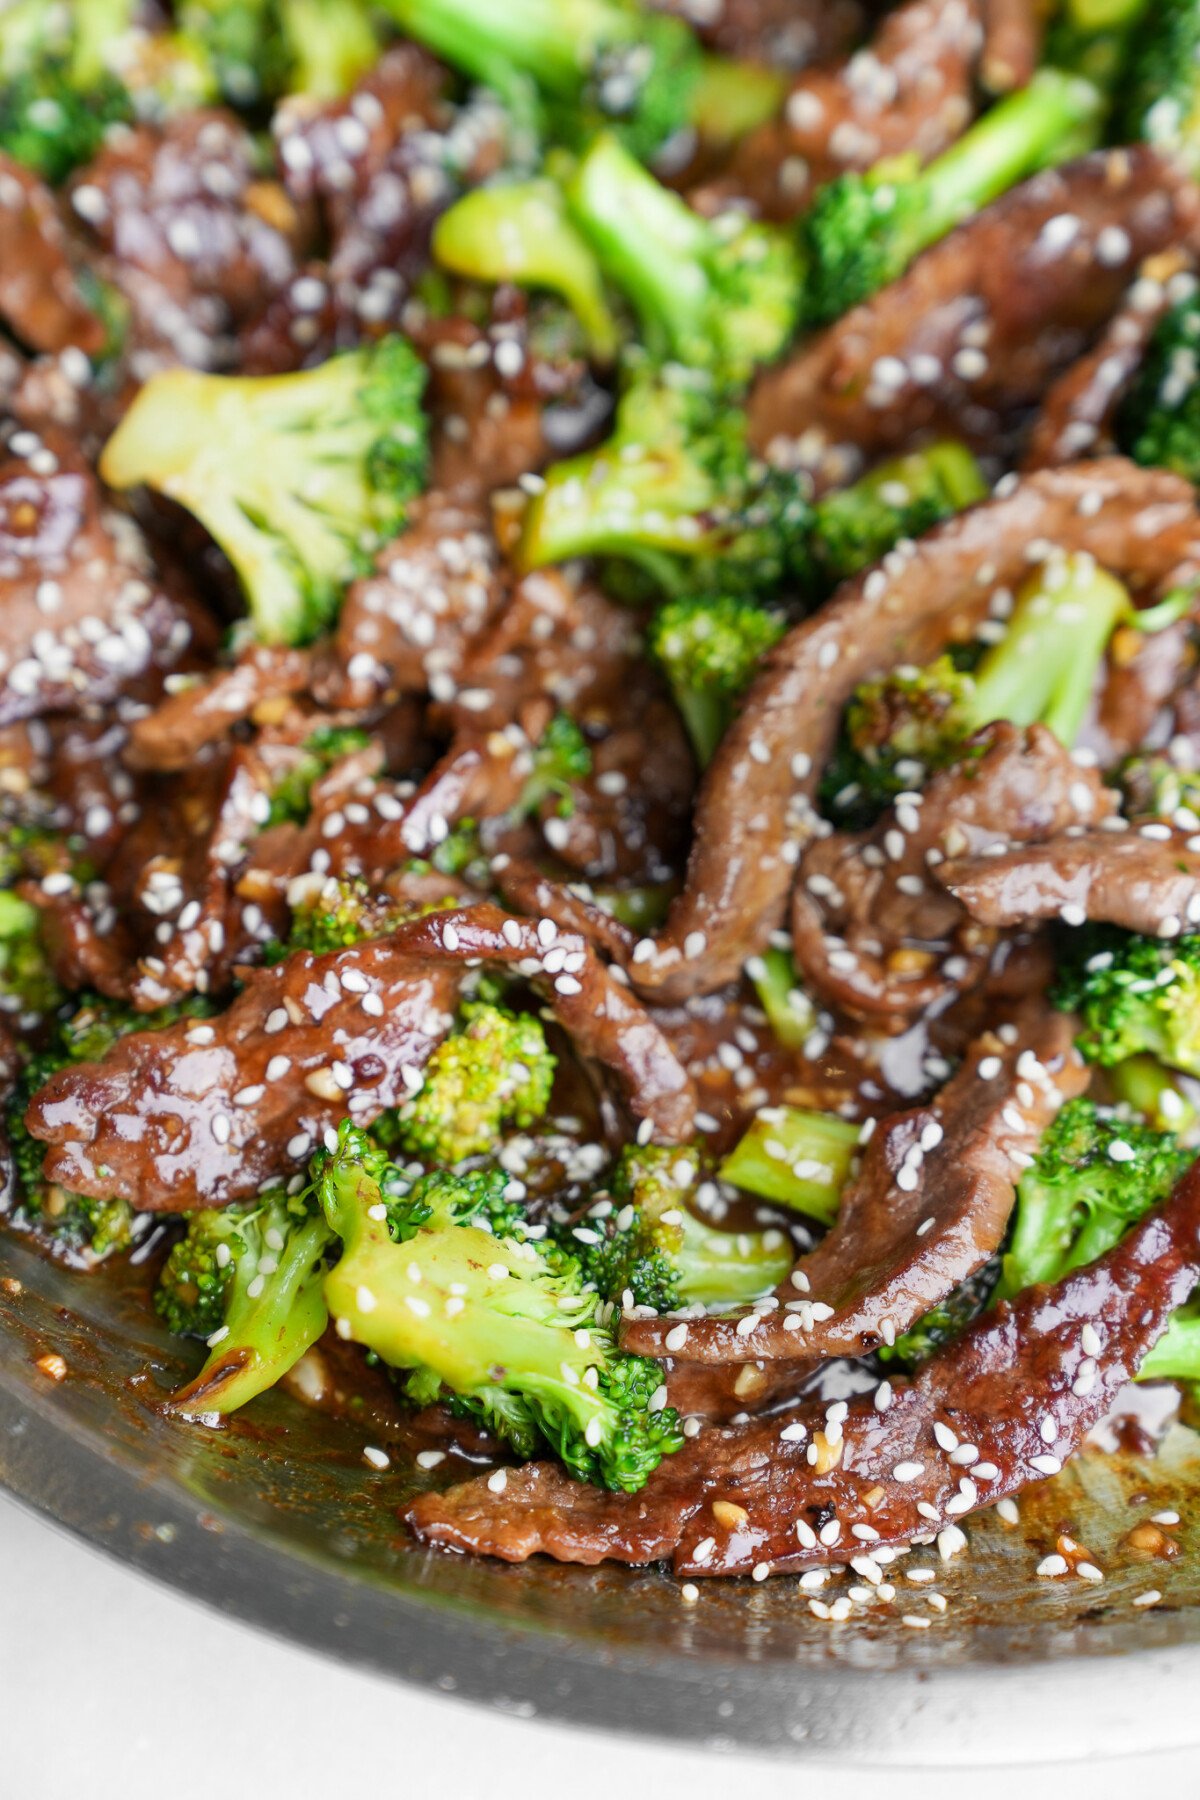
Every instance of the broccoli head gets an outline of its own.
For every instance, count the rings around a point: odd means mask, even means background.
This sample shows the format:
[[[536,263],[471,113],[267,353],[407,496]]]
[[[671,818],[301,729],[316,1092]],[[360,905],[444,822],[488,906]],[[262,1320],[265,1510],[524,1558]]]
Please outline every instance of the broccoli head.
[[[1034,1283],[1056,1281],[1068,1272],[1089,1263],[1113,1246],[1131,1223],[1167,1196],[1194,1156],[1173,1135],[1130,1120],[1086,1097],[1067,1101],[1043,1135],[1034,1162],[1019,1178],[1014,1222],[998,1291],[1005,1298]]]
[[[383,0],[383,8],[404,32],[528,113],[530,88],[534,89],[558,140],[585,144],[602,125],[612,125],[635,156],[648,161],[685,131],[698,130],[719,140],[744,131],[772,114],[782,96],[782,82],[765,72],[707,57],[683,20],[643,9],[632,0],[514,0],[500,9],[490,0]]]
[[[428,438],[421,403],[425,370],[406,340],[394,335],[298,374],[264,377],[217,376],[178,368],[154,376],[142,387],[101,457],[101,472],[107,484],[121,490],[144,483],[186,507],[205,525],[232,563],[241,581],[256,634],[263,642],[305,643],[333,620],[346,584],[366,567],[371,553],[403,527],[409,503],[424,484]]]
[[[63,995],[43,948],[40,931],[40,915],[35,907],[9,890],[0,890],[0,1011],[17,1017],[26,1028],[60,1004]]]
[[[988,488],[977,461],[962,444],[946,440],[887,461],[850,486],[828,494],[814,505],[814,550],[822,574],[832,585],[878,562],[900,540],[918,538],[937,523],[987,496]]]
[[[701,764],[709,762],[733,715],[737,703],[765,654],[779,641],[787,628],[784,616],[746,599],[727,595],[682,597],[664,602],[650,620],[647,648],[666,676]]]
[[[128,34],[133,23],[133,0],[78,0],[70,8],[56,6],[45,0],[18,0],[0,11],[0,149],[53,185],[95,156],[109,127],[132,118],[131,98],[100,53]]]
[[[309,1189],[291,1197],[279,1188],[248,1204],[198,1212],[189,1218],[184,1236],[172,1247],[160,1274],[154,1297],[157,1311],[170,1332],[204,1338],[210,1352],[200,1372],[172,1397],[171,1409],[182,1413],[227,1415],[276,1383],[316,1341],[328,1323],[323,1291],[326,1258],[334,1237]]]
[[[607,302],[600,268],[585,238],[569,218],[560,187],[545,179],[503,181],[468,192],[440,217],[433,234],[433,251],[438,264],[455,274],[478,281],[512,283],[557,294],[570,306],[585,334],[591,354],[599,363],[611,363],[618,347],[618,327]]]
[[[1057,1007],[1078,1014],[1083,1027],[1077,1045],[1088,1060],[1109,1067],[1141,1054],[1150,1054],[1171,1067],[1200,1076],[1200,936],[1187,935],[1168,940],[1127,932],[1118,927],[1090,925],[1064,935],[1052,997]]]
[[[575,786],[591,776],[593,764],[592,754],[581,728],[569,715],[559,712],[553,716],[532,752],[532,767],[522,786],[515,810],[522,817],[534,816],[549,802],[559,817],[570,818],[575,808]]]
[[[525,570],[585,555],[615,557],[636,565],[664,593],[699,591],[769,597],[785,584],[807,590],[811,578],[808,544],[811,511],[797,479],[758,463],[748,448],[745,414],[719,402],[703,377],[672,364],[662,371],[640,368],[619,403],[613,435],[594,450],[552,465],[526,507],[516,558]]]
[[[1180,766],[1165,753],[1144,753],[1128,758],[1121,766],[1117,778],[1126,811],[1131,816],[1144,815],[1171,818],[1182,812],[1190,829],[1200,828],[1200,771]]]
[[[708,1306],[743,1305],[773,1290],[786,1276],[795,1258],[787,1233],[775,1227],[745,1233],[720,1230],[705,1223],[685,1204],[697,1185],[697,1153],[659,1146],[628,1146],[622,1153],[602,1195],[581,1221],[563,1229],[559,1237],[579,1260],[585,1276],[603,1298],[624,1307],[643,1306],[662,1312],[698,1303]]]
[[[456,1164],[467,1158],[491,1152],[506,1129],[526,1130],[546,1114],[557,1060],[549,1050],[541,1021],[533,1014],[519,1014],[492,1003],[466,1003],[460,1025],[431,1055],[423,1073],[423,1086],[397,1113],[398,1138],[408,1153],[427,1162]]]
[[[650,352],[706,371],[725,388],[743,387],[759,364],[776,359],[791,338],[799,318],[802,279],[799,259],[790,234],[734,211],[710,220],[694,212],[678,195],[661,185],[612,134],[596,139],[581,160],[568,189],[572,213],[607,274],[633,303]]]
[[[371,738],[368,732],[352,727],[320,727],[302,743],[300,760],[276,782],[270,796],[270,810],[266,824],[273,825],[290,822],[303,824],[309,816],[311,793],[314,785],[341,758],[369,746]]]
[[[1191,0],[1150,0],[1138,20],[1122,82],[1123,96],[1117,122],[1118,142],[1143,140],[1183,157],[1193,169],[1200,165],[1200,12]]]
[[[1026,87],[1001,100],[924,170],[914,154],[890,158],[864,173],[844,174],[821,190],[801,229],[807,266],[806,311],[811,325],[831,321],[898,278],[919,253],[946,235],[956,224],[1038,169],[1079,154],[1097,141],[1104,106],[1098,90],[1082,77],[1042,68]]]
[[[1157,324],[1139,370],[1119,410],[1116,423],[1117,442],[1136,463],[1172,470],[1193,482],[1200,481],[1200,294],[1194,291],[1172,306]]]
[[[315,1188],[329,1224],[342,1242],[342,1254],[325,1280],[325,1297],[340,1334],[362,1344],[395,1370],[408,1371],[408,1392],[423,1402],[444,1395],[488,1424],[524,1455],[547,1443],[575,1476],[629,1493],[640,1489],[661,1459],[683,1443],[678,1417],[666,1404],[659,1365],[620,1353],[600,1315],[600,1296],[585,1284],[578,1260],[558,1244],[532,1234],[505,1197],[507,1177],[493,1170],[458,1176],[441,1171],[417,1181],[406,1193],[388,1192],[404,1185],[365,1135],[347,1122],[340,1129],[337,1149],[313,1160]]]

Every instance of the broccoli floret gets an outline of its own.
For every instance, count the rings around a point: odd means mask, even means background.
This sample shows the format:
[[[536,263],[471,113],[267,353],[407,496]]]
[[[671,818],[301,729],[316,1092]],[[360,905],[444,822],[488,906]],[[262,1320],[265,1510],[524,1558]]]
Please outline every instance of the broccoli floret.
[[[569,715],[560,712],[554,715],[534,749],[531,769],[522,786],[515,810],[522,818],[534,815],[548,802],[553,802],[558,816],[569,819],[575,807],[574,788],[591,775],[593,763],[592,753],[579,726]]]
[[[686,130],[703,129],[722,141],[772,115],[782,95],[782,83],[759,70],[734,68],[706,55],[682,20],[643,10],[631,0],[513,0],[501,7],[492,0],[382,0],[383,8],[404,31],[465,73],[527,109],[530,85],[540,95],[556,138],[573,143],[584,143],[605,123],[612,124],[636,156],[648,161]],[[737,104],[726,103],[732,91]]]
[[[456,1163],[494,1150],[505,1129],[526,1130],[547,1112],[557,1059],[548,1048],[542,1023],[534,1014],[518,1014],[494,1004],[467,1003],[462,1009],[462,1023],[433,1053],[425,1067],[422,1087],[397,1113],[399,1139],[408,1153],[430,1163]]]
[[[132,105],[125,87],[95,52],[99,37],[114,38],[130,29],[131,0],[79,0],[69,9],[19,2],[0,12],[0,149],[53,185],[63,181],[73,169],[94,158],[110,126],[132,118]]]
[[[762,658],[784,634],[787,624],[782,614],[756,605],[753,601],[726,595],[717,597],[693,596],[666,601],[654,614],[648,629],[648,649],[665,673],[701,764],[710,761],[733,715],[738,700],[750,682]]]
[[[1083,78],[1042,68],[1026,87],[999,102],[937,159],[922,170],[915,154],[889,158],[864,174],[844,174],[822,190],[802,225],[802,240],[807,260],[806,313],[812,325],[831,321],[899,277],[919,253],[946,235],[957,223],[1036,170],[1080,153],[1096,142],[1104,108],[1099,91]]]
[[[270,810],[266,824],[273,825],[289,822],[304,824],[309,815],[313,785],[342,757],[367,747],[371,743],[370,733],[354,727],[321,727],[310,735],[301,746],[301,758],[275,785],[270,796]]]
[[[360,877],[329,877],[298,884],[291,892],[292,913],[288,935],[271,960],[277,960],[299,948],[320,955],[388,934],[414,915],[414,907],[379,893]]]
[[[986,497],[988,489],[977,461],[963,445],[947,440],[881,464],[851,486],[826,495],[814,505],[814,551],[823,574],[832,585],[879,561],[899,540],[918,538],[935,524]]]
[[[663,1404],[661,1370],[652,1361],[620,1354],[601,1318],[601,1297],[585,1285],[578,1260],[553,1242],[529,1235],[518,1212],[504,1198],[507,1178],[496,1170],[458,1177],[441,1171],[416,1182],[406,1197],[388,1200],[389,1167],[362,1132],[345,1122],[335,1151],[314,1159],[315,1188],[328,1221],[344,1245],[341,1257],[325,1280],[325,1297],[339,1332],[362,1344],[395,1369],[410,1371],[409,1393],[426,1400],[446,1391],[527,1455],[539,1442],[547,1442],[575,1476],[632,1493],[641,1488],[660,1460],[683,1444],[678,1416]]]
[[[719,1168],[720,1177],[735,1186],[802,1212],[825,1223],[832,1223],[859,1144],[859,1127],[831,1113],[818,1113],[791,1106],[761,1108],[741,1139]]]
[[[1116,428],[1117,443],[1136,463],[1169,469],[1194,482],[1200,481],[1200,294],[1193,292],[1170,308],[1156,326],[1137,375],[1118,412]]]
[[[605,1299],[625,1306],[649,1306],[661,1312],[697,1303],[709,1306],[745,1304],[771,1291],[787,1276],[795,1256],[788,1235],[777,1227],[745,1233],[713,1229],[685,1205],[696,1184],[698,1165],[695,1153],[658,1146],[628,1146],[622,1153],[602,1196],[583,1219],[560,1233],[563,1243],[579,1258],[585,1277]]]
[[[1200,1075],[1200,935],[1188,935],[1168,940],[1127,932],[1116,926],[1088,926],[1063,935],[1058,962],[1058,979],[1051,998],[1058,1007],[1078,1014],[1083,1028],[1077,1042],[1087,1060],[1109,1067],[1144,1053],[1188,1074]]]
[[[1121,767],[1117,778],[1125,809],[1130,816],[1149,815],[1173,819],[1179,813],[1185,814],[1184,821],[1192,830],[1200,829],[1200,770],[1181,768],[1165,753],[1148,753],[1128,758]]]
[[[998,1292],[1008,1298],[1030,1284],[1055,1280],[1101,1256],[1118,1241],[1127,1226],[1165,1197],[1194,1158],[1172,1135],[1129,1120],[1087,1098],[1077,1098],[1064,1105],[1042,1138],[1034,1163],[1019,1178],[1014,1223]]]
[[[325,1330],[328,1318],[323,1291],[327,1255],[334,1237],[310,1190],[290,1198],[281,1188],[248,1204],[198,1212],[189,1219],[185,1235],[174,1245],[161,1272],[154,1296],[156,1309],[170,1332],[205,1338],[210,1352],[199,1374],[172,1398],[172,1409],[184,1413],[227,1415],[279,1381]]]
[[[791,338],[800,315],[801,263],[790,235],[735,211],[710,220],[697,215],[680,197],[661,185],[613,135],[607,133],[590,146],[570,182],[569,198],[574,217],[594,249],[605,272],[630,299],[640,319],[646,344],[653,354],[706,370],[724,386],[736,389],[747,383],[757,365],[776,359]]]
[[[16,1015],[26,1028],[61,1003],[63,995],[45,953],[40,934],[40,915],[35,907],[7,889],[0,892],[0,1012]]]
[[[211,65],[222,95],[235,106],[249,107],[283,90],[288,56],[277,0],[181,0],[174,12],[183,35]]]
[[[1150,0],[1137,23],[1128,63],[1122,74],[1123,100],[1118,121],[1119,142],[1143,140],[1181,156],[1194,168],[1200,163],[1200,11],[1192,0]]]
[[[589,245],[568,216],[561,189],[551,180],[536,179],[525,181],[505,181],[467,193],[442,216],[434,230],[433,252],[440,265],[458,275],[483,282],[509,282],[558,294],[569,304],[586,336],[592,356],[601,364],[613,361],[619,342],[618,328],[607,301],[599,266]]]
[[[961,669],[953,652],[920,669],[904,664],[859,687],[849,703],[838,748],[822,782],[822,799],[836,815],[866,823],[901,791],[920,786],[929,773],[958,761],[968,738],[986,724],[1005,719],[1020,727],[1043,722],[1068,746],[1073,745],[1084,720],[1099,669],[1113,631],[1122,620],[1138,621],[1125,587],[1087,556],[1055,557],[1033,572],[1018,592],[1012,616],[1002,639],[985,652],[970,674]]]
[[[142,387],[100,459],[102,476],[110,486],[123,490],[144,483],[186,507],[204,524],[231,561],[241,581],[257,636],[264,642],[305,643],[332,621],[348,580],[366,567],[372,551],[403,528],[408,504],[424,483],[428,439],[420,401],[426,374],[408,342],[394,335],[299,374],[259,378],[216,376],[179,368],[156,375]]]
[[[528,500],[517,555],[522,568],[530,569],[588,554],[621,558],[635,564],[664,592],[700,591],[771,596],[784,582],[806,588],[811,578],[807,550],[811,511],[797,479],[758,464],[748,448],[745,417],[737,408],[720,404],[702,377],[673,365],[658,373],[640,370],[619,403],[613,436],[596,449],[549,467],[541,490]]]

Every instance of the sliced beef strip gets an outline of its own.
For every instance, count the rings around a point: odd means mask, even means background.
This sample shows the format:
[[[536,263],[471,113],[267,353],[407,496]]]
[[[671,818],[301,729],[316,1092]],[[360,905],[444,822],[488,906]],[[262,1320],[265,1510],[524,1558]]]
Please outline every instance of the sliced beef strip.
[[[86,302],[80,290],[64,224],[53,194],[31,172],[7,156],[0,155],[0,316],[23,345],[34,351],[56,353],[70,347],[91,357],[103,350],[106,334],[105,325]]]
[[[433,224],[464,186],[474,186],[502,166],[506,149],[506,117],[492,96],[481,91],[459,108],[448,103],[446,70],[418,47],[410,44],[392,47],[343,100],[318,104],[301,95],[278,107],[272,125],[282,182],[299,209],[316,208],[328,260],[305,267],[246,328],[241,341],[242,365],[250,372],[283,372],[399,325],[414,283],[427,265]]]
[[[663,932],[638,944],[628,971],[638,992],[674,1002],[736,981],[748,956],[760,951],[782,921],[801,849],[817,825],[813,800],[846,703],[859,683],[899,662],[927,663],[949,642],[969,637],[988,612],[993,591],[1015,586],[1050,546],[1091,553],[1139,593],[1155,590],[1180,567],[1200,557],[1200,525],[1191,488],[1178,478],[1112,458],[1031,476],[926,534],[918,543],[842,586],[829,605],[794,628],[769,655],[705,775],[698,800],[686,888],[673,905]]]
[[[779,220],[793,218],[806,208],[815,189],[848,170],[865,170],[881,158],[912,152],[924,163],[947,147],[969,123],[974,109],[973,76],[984,40],[978,11],[969,0],[906,0],[883,17],[871,42],[841,63],[804,72],[793,86],[780,117],[749,133],[732,157],[728,171],[695,198],[706,212],[731,201],[751,202],[761,214]]]
[[[1001,1036],[988,1030],[970,1047],[962,1066],[932,1103],[882,1121],[870,1138],[859,1173],[846,1188],[833,1227],[775,1294],[773,1307],[736,1316],[711,1316],[674,1324],[666,1318],[625,1320],[622,1344],[647,1355],[669,1351],[699,1362],[728,1362],[753,1356],[768,1361],[863,1355],[891,1341],[980,1268],[1001,1244],[1014,1201],[1016,1180],[1060,1105],[1086,1088],[1089,1072],[1073,1046],[1072,1020],[1036,1005]]]
[[[262,719],[264,714],[274,712],[278,703],[305,691],[311,677],[311,661],[308,651],[255,644],[241,653],[232,665],[191,681],[131,724],[127,760],[131,766],[164,773],[183,771],[192,766],[200,753],[241,724]]]
[[[1083,353],[1111,316],[1142,259],[1184,242],[1200,217],[1200,192],[1178,169],[1145,146],[1096,153],[1019,185],[922,254],[902,277],[801,347],[791,359],[762,375],[750,399],[751,430],[756,447],[774,461],[810,469],[819,486],[843,476],[861,460],[888,453],[924,432],[947,432],[992,455],[1012,445],[1026,410],[1041,401],[1049,384]]]
[[[419,1069],[451,1027],[459,977],[450,962],[422,959],[383,939],[322,957],[299,951],[275,968],[249,972],[245,989],[228,1011],[207,1024],[186,1020],[164,1029],[125,1035],[102,1062],[64,1068],[35,1096],[26,1118],[32,1133],[50,1145],[44,1165],[48,1179],[101,1198],[123,1196],[144,1211],[182,1211],[252,1196],[264,1183],[293,1173],[347,1113],[364,1124],[406,1097],[404,1069]]]
[[[163,805],[148,810],[123,847],[119,860],[136,869],[128,900],[147,926],[131,989],[134,1005],[149,1012],[191,993],[218,994],[229,985],[236,964],[252,959],[255,949],[283,932],[287,914],[281,900],[267,906],[239,901],[236,882],[270,813],[271,797],[281,779],[302,754],[296,746],[266,743],[239,746],[194,777],[185,773],[162,798]]]
[[[155,667],[169,671],[195,643],[215,639],[215,627],[187,597],[168,590],[156,573],[139,530],[128,517],[106,508],[93,471],[61,432],[10,431],[0,455],[0,725],[53,712],[73,712],[112,701]]]
[[[84,896],[69,877],[51,878],[49,891],[43,881],[21,882],[19,891],[41,914],[39,935],[56,978],[69,992],[93,991],[116,1000],[129,1000],[136,949],[132,935],[107,903],[97,906]]]
[[[465,503],[433,491],[414,503],[405,532],[377,554],[373,573],[350,584],[327,655],[315,676],[316,693],[325,704],[362,708],[403,693],[452,693],[472,644],[492,621],[506,591],[497,548],[483,503]]]
[[[1169,938],[1200,924],[1200,837],[1157,821],[1124,831],[1098,830],[1004,850],[1002,854],[952,858],[937,868],[936,877],[975,919],[988,926],[999,927],[1057,917],[1067,923],[1106,922],[1136,932]]]
[[[1189,685],[1195,680],[1199,646],[1197,632],[1200,621],[1200,599],[1198,595],[1186,615],[1156,632],[1143,632],[1132,626],[1119,627],[1110,642],[1101,687],[1076,740],[1076,753],[1092,758],[1097,766],[1111,772],[1126,758],[1150,746],[1163,746],[1174,734],[1173,715]]]
[[[1171,303],[1170,282],[1188,264],[1185,252],[1170,250],[1149,258],[1094,345],[1048,386],[1028,436],[1021,465],[1028,471],[1070,463],[1082,457],[1112,452],[1115,415],[1158,322]]]
[[[1050,731],[1038,725],[1024,730],[1002,723],[987,727],[966,745],[962,761],[934,776],[925,789],[895,804],[867,833],[834,835],[814,841],[802,860],[792,906],[792,946],[803,984],[816,998],[854,1017],[896,1019],[909,1017],[978,983],[986,972],[994,940],[977,929],[929,871],[948,855],[986,855],[993,847],[1054,837],[1072,826],[1091,826],[1116,810],[1116,795],[1102,784],[1094,768],[1081,769]]]
[[[760,63],[772,69],[798,69],[816,61],[828,62],[848,52],[862,36],[866,22],[864,7],[851,0],[728,0],[658,0],[654,9],[683,17],[709,47],[729,57]]]
[[[676,1574],[717,1576],[844,1562],[873,1548],[925,1541],[970,1513],[1058,1471],[1105,1412],[1200,1278],[1200,1168],[1192,1167],[1167,1202],[1134,1226],[1116,1247],[1094,1263],[989,1310],[907,1384],[887,1385],[833,1409],[817,1401],[723,1430],[703,1431],[660,1465],[640,1494],[617,1495],[571,1480],[557,1464],[535,1463],[508,1473],[499,1493],[484,1476],[440,1494],[426,1493],[405,1508],[405,1521],[422,1541],[519,1562],[538,1552],[576,1563],[672,1561]]]
[[[650,1017],[577,937],[561,935],[551,921],[523,921],[485,905],[417,918],[389,936],[319,957],[300,950],[272,969],[246,971],[246,989],[226,1012],[209,1023],[190,1022],[122,1038],[103,1061],[61,1070],[33,1099],[26,1118],[32,1135],[51,1145],[44,1164],[48,1180],[96,1197],[124,1196],[140,1209],[176,1211],[228,1203],[302,1167],[326,1130],[348,1114],[363,1126],[407,1097],[406,1073],[418,1072],[449,1029],[465,969],[485,962],[514,967],[539,988],[580,1054],[612,1070],[631,1109],[665,1141],[684,1141],[694,1128],[695,1096],[686,1073]]]
[[[121,291],[132,309],[131,374],[142,381],[157,368],[179,363],[205,369],[229,367],[235,358],[235,329],[295,276],[304,227],[295,207],[282,188],[259,177],[254,139],[231,113],[201,109],[111,135],[94,161],[74,177],[68,191],[71,209],[99,246],[98,271]]]

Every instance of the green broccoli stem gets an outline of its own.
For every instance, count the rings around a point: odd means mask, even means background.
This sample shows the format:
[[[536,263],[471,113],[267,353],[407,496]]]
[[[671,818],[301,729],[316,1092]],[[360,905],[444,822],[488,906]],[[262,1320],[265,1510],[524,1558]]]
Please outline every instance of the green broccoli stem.
[[[336,100],[346,94],[377,59],[380,46],[365,8],[356,0],[281,0],[281,21],[290,64],[288,90],[324,101]]]
[[[794,962],[789,952],[783,948],[773,947],[746,962],[746,971],[754,986],[757,997],[776,1038],[786,1049],[801,1051],[817,1024],[816,1007],[800,987]]]
[[[1093,85],[1080,77],[1045,68],[1038,71],[1027,85],[999,102],[918,176],[922,204],[914,219],[917,242],[912,254],[933,244],[966,217],[1039,169],[1082,153],[1097,143],[1103,115],[1103,100]]]
[[[720,1166],[719,1176],[733,1185],[802,1212],[827,1224],[833,1221],[859,1143],[860,1127],[835,1115],[781,1106],[761,1109],[742,1138]]]
[[[109,72],[109,60],[114,48],[135,24],[136,0],[77,0],[71,11],[72,31],[70,69],[71,80],[82,90],[94,86]]]
[[[653,350],[676,355],[701,332],[710,298],[710,283],[703,264],[713,242],[713,227],[650,174],[612,133],[605,133],[582,158],[568,192],[571,208],[608,274],[633,302]]]
[[[229,1415],[278,1382],[322,1335],[329,1320],[323,1289],[325,1256],[332,1236],[325,1219],[317,1214],[286,1233],[274,1272],[264,1274],[236,1259],[225,1325],[209,1340],[210,1354],[199,1374],[170,1399],[170,1410],[180,1413]]]
[[[794,1248],[785,1232],[771,1228],[751,1233],[716,1229],[686,1209],[682,1207],[682,1241],[674,1256],[679,1278],[680,1305],[701,1304],[708,1307],[745,1305],[775,1289],[785,1279],[794,1263]]]
[[[736,141],[750,131],[774,117],[786,96],[788,85],[786,77],[761,65],[706,54],[702,60],[690,107],[692,122],[699,136],[705,143],[717,145]]]
[[[1139,1381],[1174,1381],[1192,1383],[1200,1381],[1200,1319],[1194,1298],[1173,1314],[1165,1331],[1144,1359],[1135,1377]]]
[[[1115,1098],[1133,1108],[1158,1130],[1182,1133],[1194,1126],[1199,1115],[1195,1104],[1182,1089],[1178,1075],[1151,1055],[1137,1055],[1119,1063],[1110,1069],[1108,1079]]]
[[[1019,591],[1010,625],[1002,641],[984,656],[964,704],[969,728],[974,729],[1001,719],[1022,727],[1041,721],[1068,747],[1074,744],[1090,704],[1097,671],[1115,626],[1132,611],[1129,594],[1120,582],[1085,556],[1050,560],[1031,576]]]
[[[561,192],[552,181],[540,180],[500,183],[468,193],[442,216],[434,231],[433,250],[436,260],[450,272],[479,281],[507,282],[557,293],[568,303],[585,332],[592,354],[598,362],[611,363],[619,344],[619,332],[606,298],[599,267],[588,245],[567,216]]]
[[[382,9],[406,33],[478,81],[504,89],[506,66],[529,74],[546,90],[569,99],[578,91],[589,52],[602,38],[610,8],[601,0],[506,0],[499,6],[495,0],[382,0]]]

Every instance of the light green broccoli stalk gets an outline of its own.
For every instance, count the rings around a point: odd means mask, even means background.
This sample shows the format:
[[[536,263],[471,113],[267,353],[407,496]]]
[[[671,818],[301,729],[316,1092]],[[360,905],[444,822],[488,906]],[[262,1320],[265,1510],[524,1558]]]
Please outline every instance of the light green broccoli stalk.
[[[758,365],[776,359],[789,342],[799,318],[802,280],[800,262],[790,235],[735,211],[711,220],[696,213],[677,195],[660,184],[612,134],[600,137],[582,158],[568,188],[572,213],[610,279],[627,295],[637,312],[650,353],[706,370],[726,388],[744,387]]]
[[[720,1177],[734,1186],[796,1210],[827,1224],[833,1221],[858,1148],[860,1128],[832,1113],[821,1113],[782,1105],[761,1108],[736,1146],[719,1167]]]
[[[322,1285],[333,1233],[307,1191],[290,1199],[281,1188],[249,1204],[198,1212],[189,1218],[186,1233],[170,1251],[154,1294],[157,1312],[172,1333],[204,1337],[210,1352],[200,1372],[171,1398],[171,1411],[187,1414],[227,1416],[279,1381],[320,1337],[328,1320]]]

